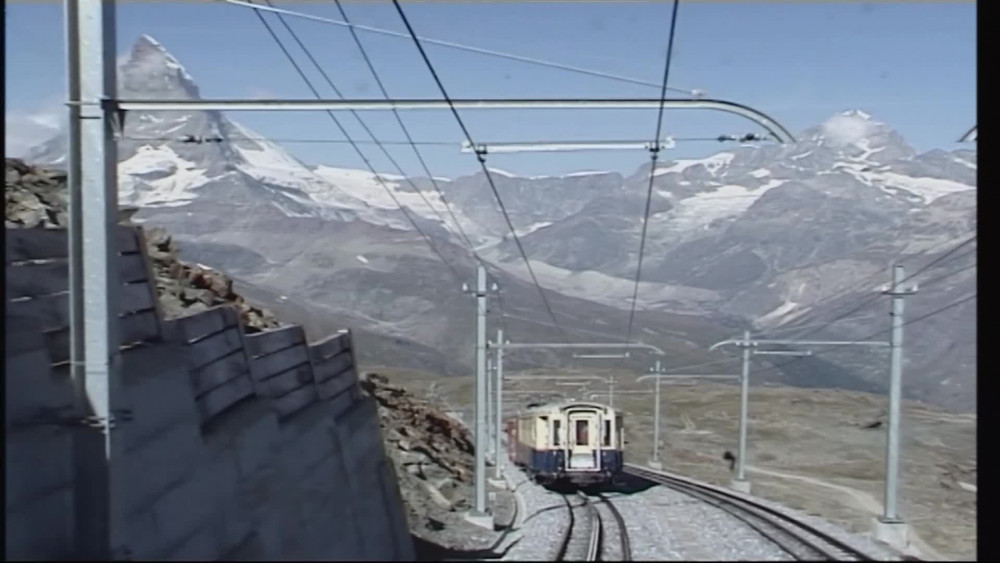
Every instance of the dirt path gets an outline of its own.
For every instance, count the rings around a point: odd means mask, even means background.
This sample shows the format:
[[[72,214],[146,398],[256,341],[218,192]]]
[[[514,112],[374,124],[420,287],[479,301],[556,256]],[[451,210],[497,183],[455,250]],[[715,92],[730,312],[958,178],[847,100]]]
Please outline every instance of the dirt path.
[[[851,487],[828,482],[823,480],[807,476],[793,474],[747,465],[746,469],[751,472],[783,479],[794,480],[837,491],[843,495],[856,507],[874,516],[882,514],[882,503],[868,493]],[[914,555],[926,560],[946,561],[952,559],[943,556],[921,539],[911,523],[909,532],[909,536],[911,545],[908,551],[915,551]]]

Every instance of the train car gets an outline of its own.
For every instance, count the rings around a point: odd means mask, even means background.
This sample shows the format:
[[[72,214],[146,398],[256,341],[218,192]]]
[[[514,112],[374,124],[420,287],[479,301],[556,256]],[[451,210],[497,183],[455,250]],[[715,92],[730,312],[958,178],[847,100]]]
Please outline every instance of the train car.
[[[507,424],[508,445],[512,461],[540,483],[552,484],[562,482],[578,485],[609,484],[621,472],[623,464],[624,430],[622,413],[605,405],[589,402],[566,401],[554,403],[532,404]]]

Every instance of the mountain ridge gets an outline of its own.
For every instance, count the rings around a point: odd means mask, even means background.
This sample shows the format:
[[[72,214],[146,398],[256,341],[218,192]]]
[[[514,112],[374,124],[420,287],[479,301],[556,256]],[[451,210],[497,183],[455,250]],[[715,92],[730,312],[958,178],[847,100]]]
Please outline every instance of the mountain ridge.
[[[654,333],[666,319],[699,316],[720,327],[739,317],[761,330],[788,329],[835,316],[845,305],[868,297],[872,289],[862,283],[897,260],[927,262],[948,251],[948,244],[976,230],[976,151],[915,151],[896,131],[863,111],[848,109],[801,133],[793,145],[734,146],[705,157],[657,162],[639,310]],[[194,254],[209,256],[246,282],[348,314],[370,329],[394,337],[410,337],[464,364],[471,359],[461,345],[471,329],[460,305],[442,288],[459,287],[369,172],[301,162],[278,146],[219,112],[135,112],[127,117],[119,170],[121,202],[142,207],[136,219],[168,227]],[[597,321],[624,316],[629,308],[650,167],[648,162],[629,175],[611,171],[525,176],[490,168],[493,179],[543,287],[567,306],[592,312],[594,318],[575,315],[576,326],[615,332]],[[436,180],[477,251],[511,292],[505,301],[539,322],[547,319],[482,173]],[[917,352],[908,364],[914,374],[907,386],[921,397],[964,408],[975,407],[974,355],[954,335],[975,341],[974,304],[908,330],[907,342],[940,339],[940,358]],[[120,74],[123,97],[195,99],[201,90],[176,59],[151,37],[139,38]],[[475,262],[426,178],[409,178],[423,193],[417,195],[404,177],[378,174],[462,277],[472,280]],[[944,298],[955,298],[975,288],[975,265],[915,297],[909,309],[916,317]],[[888,320],[871,311],[863,324],[852,318],[829,325],[822,334],[854,338]],[[857,368],[872,359],[860,352],[838,362],[875,386],[882,380],[881,368]],[[37,163],[57,163],[65,160],[65,141],[57,137],[31,153]],[[184,139],[220,138],[222,142],[184,143]],[[960,374],[948,373],[949,366],[962,366]]]

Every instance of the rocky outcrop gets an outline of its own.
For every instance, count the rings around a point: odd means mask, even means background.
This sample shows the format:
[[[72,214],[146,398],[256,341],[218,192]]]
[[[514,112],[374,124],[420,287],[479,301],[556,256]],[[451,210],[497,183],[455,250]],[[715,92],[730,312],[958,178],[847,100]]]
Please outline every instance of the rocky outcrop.
[[[247,334],[279,327],[281,324],[274,315],[264,309],[248,304],[243,297],[233,292],[233,281],[224,274],[200,264],[194,265],[185,264],[178,259],[178,249],[171,236],[164,229],[154,228],[146,231],[147,251],[154,267],[161,308],[168,318],[183,316],[223,304],[233,304],[239,309]]]
[[[181,317],[223,304],[233,304],[239,309],[247,334],[278,327],[282,324],[270,312],[247,303],[243,297],[232,291],[233,281],[222,273],[202,265],[187,265],[178,259],[178,249],[172,238],[162,229],[155,228],[146,231],[147,252],[153,264],[161,308],[167,318]],[[6,228],[67,228],[69,223],[67,182],[65,172],[32,166],[19,159],[5,159]],[[124,223],[129,223],[135,208],[122,208],[118,217]]]
[[[395,465],[411,531],[416,535],[426,537],[444,528],[448,514],[470,509],[467,499],[471,498],[474,455],[472,438],[468,430],[436,406],[415,397],[406,390],[388,383],[387,379],[376,374],[364,374],[361,382],[362,388],[377,400],[386,450]]]

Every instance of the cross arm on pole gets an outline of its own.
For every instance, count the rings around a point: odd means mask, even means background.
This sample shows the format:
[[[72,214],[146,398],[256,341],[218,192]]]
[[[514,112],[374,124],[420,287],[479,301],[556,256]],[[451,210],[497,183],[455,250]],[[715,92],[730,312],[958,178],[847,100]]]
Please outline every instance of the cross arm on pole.
[[[548,376],[544,375],[540,376],[528,375],[513,375],[504,377],[508,381],[519,381],[542,380],[595,380],[605,382],[609,382],[610,380],[601,376],[591,375],[552,375]]]
[[[153,100],[123,99],[114,102],[118,110],[133,111],[292,111],[322,110],[337,111],[447,110],[452,108],[465,110],[482,109],[654,109],[661,107],[673,110],[686,109],[719,111],[740,116],[761,126],[776,139],[783,143],[795,143],[795,138],[785,127],[757,109],[730,101],[713,99],[607,98],[553,99],[460,99],[450,101],[435,99],[278,99],[256,100],[243,99]]]
[[[710,352],[726,345],[731,345],[756,347],[760,345],[789,345],[812,346],[842,346],[851,345],[881,347],[888,347],[890,344],[884,341],[830,341],[808,340],[769,340],[771,339],[757,340],[730,339],[715,343],[709,347]],[[761,354],[765,352],[755,352]]]
[[[638,383],[648,379],[670,380],[671,379],[732,379],[736,380],[740,379],[740,375],[728,374],[651,374],[638,377],[635,381]]]
[[[666,355],[664,350],[651,344],[639,343],[511,343],[509,342],[497,347],[509,350],[516,349],[647,349],[652,351],[658,355]]]
[[[654,149],[654,144],[648,141],[549,141],[527,142],[487,142],[479,143],[474,147],[466,141],[461,144],[461,152],[465,153],[476,152],[497,154],[506,153],[537,152],[559,152],[601,150],[650,150]],[[657,150],[665,150],[675,148],[676,144],[673,138],[667,138],[656,143]]]

